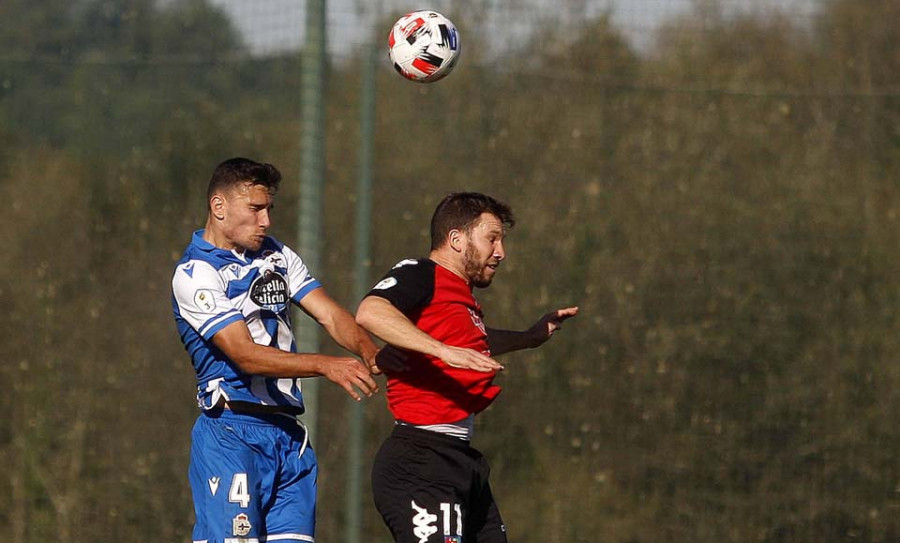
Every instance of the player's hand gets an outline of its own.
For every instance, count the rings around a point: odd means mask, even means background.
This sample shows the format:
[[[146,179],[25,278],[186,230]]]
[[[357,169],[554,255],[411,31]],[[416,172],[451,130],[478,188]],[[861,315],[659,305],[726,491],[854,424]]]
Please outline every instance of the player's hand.
[[[383,350],[383,348],[374,352],[371,357],[365,358],[364,361],[373,375],[379,375],[383,373],[377,362],[378,362],[379,353]]]
[[[410,370],[408,363],[409,357],[406,352],[387,343],[376,355],[375,362],[380,372],[400,373]]]
[[[328,361],[323,364],[322,373],[326,378],[342,387],[351,397],[358,401],[362,399],[359,392],[370,398],[378,389],[377,383],[373,379],[370,370],[362,363],[353,357],[329,357]]]
[[[564,321],[577,315],[579,308],[576,306],[556,310],[546,314],[537,321],[527,332],[534,347],[541,345],[549,339],[557,330],[561,329]]]
[[[440,359],[452,367],[470,369],[482,372],[500,371],[504,369],[503,366],[488,356],[476,350],[445,345],[440,355]]]

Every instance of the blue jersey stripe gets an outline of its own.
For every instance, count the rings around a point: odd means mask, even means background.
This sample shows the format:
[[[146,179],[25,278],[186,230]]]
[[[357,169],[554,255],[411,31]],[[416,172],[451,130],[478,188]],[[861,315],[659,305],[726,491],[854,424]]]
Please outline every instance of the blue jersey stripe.
[[[226,297],[233,298],[245,293],[249,290],[252,283],[259,275],[259,270],[255,268],[249,271],[242,279],[229,281],[226,293]]]
[[[243,315],[238,312],[233,312],[214,319],[202,328],[200,334],[207,340],[211,340],[214,335],[222,329],[231,323],[243,320]]]
[[[299,304],[302,299],[310,292],[322,286],[319,281],[313,280],[297,292],[292,299],[293,302]]]

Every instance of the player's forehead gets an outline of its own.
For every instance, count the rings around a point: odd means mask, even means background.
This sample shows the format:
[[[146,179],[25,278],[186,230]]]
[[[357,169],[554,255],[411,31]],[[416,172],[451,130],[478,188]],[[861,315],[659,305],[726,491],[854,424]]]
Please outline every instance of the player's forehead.
[[[472,225],[472,230],[478,232],[486,234],[504,234],[504,226],[501,220],[495,215],[489,212],[483,212]]]
[[[246,181],[234,185],[230,189],[228,196],[234,199],[241,200],[245,200],[253,204],[263,204],[271,202],[274,196],[273,192],[266,186],[250,181]]]

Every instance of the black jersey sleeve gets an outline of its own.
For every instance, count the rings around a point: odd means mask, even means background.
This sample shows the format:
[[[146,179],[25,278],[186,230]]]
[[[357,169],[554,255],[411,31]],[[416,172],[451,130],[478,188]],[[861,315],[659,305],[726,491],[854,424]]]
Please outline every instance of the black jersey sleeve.
[[[409,316],[419,309],[429,304],[434,294],[435,280],[435,263],[427,259],[408,259],[398,263],[378,282],[368,294],[368,296],[377,296],[387,300],[405,315]]]

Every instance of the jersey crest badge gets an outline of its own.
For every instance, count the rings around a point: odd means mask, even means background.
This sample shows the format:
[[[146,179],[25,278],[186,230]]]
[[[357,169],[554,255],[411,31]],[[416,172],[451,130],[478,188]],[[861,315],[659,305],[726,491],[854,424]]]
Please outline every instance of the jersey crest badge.
[[[287,267],[287,263],[284,257],[281,253],[270,250],[267,250],[262,253],[262,257],[266,260],[265,261],[277,267],[285,268]]]
[[[487,334],[486,328],[480,315],[476,311],[471,308],[468,309],[473,323],[483,334]]]

